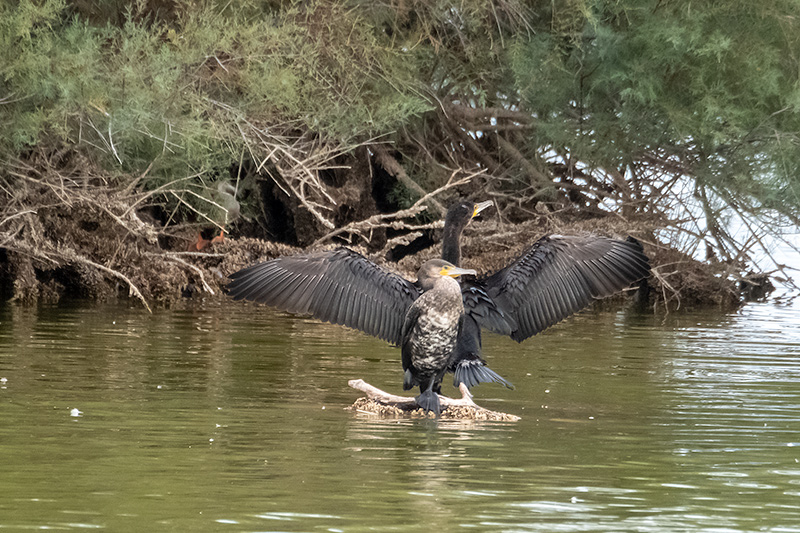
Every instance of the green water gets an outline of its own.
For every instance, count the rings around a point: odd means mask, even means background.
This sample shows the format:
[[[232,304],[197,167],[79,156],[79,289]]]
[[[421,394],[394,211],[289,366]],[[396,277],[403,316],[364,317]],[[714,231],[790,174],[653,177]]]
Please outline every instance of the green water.
[[[347,379],[360,378],[391,392],[402,393],[399,351],[356,332],[244,304],[147,312],[129,307],[0,307],[0,530],[103,528],[112,531],[452,531],[466,526],[475,531],[613,532],[800,531],[800,330],[797,308],[755,303],[731,315],[705,314],[647,317],[618,313],[583,314],[521,345],[492,334],[484,340],[493,368],[516,384],[516,391],[485,384],[475,389],[478,404],[522,416],[517,423],[382,420],[345,410],[360,394],[347,387]]]

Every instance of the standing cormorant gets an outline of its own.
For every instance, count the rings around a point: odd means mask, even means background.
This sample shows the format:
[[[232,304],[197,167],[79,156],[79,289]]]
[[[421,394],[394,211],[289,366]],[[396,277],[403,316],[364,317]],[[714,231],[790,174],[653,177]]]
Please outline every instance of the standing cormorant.
[[[441,382],[450,362],[462,324],[464,316],[464,308],[460,285],[454,278],[464,274],[477,274],[474,270],[461,269],[444,260],[434,259],[423,264],[418,273],[418,284],[424,291],[411,305],[405,315],[401,332],[401,340],[402,362],[405,373],[403,387],[405,391],[419,385],[421,393],[416,399],[419,406],[438,415],[440,411],[439,399],[437,393],[441,387]]]
[[[359,254],[346,248],[282,257],[251,266],[232,274],[228,290],[235,299],[245,299],[263,303],[294,313],[310,314],[318,319],[355,328],[402,347],[404,388],[421,387],[417,402],[426,409],[438,413],[440,384],[445,370],[455,373],[454,385],[464,384],[470,388],[480,382],[507,382],[487,367],[481,356],[481,326],[521,342],[586,307],[593,300],[614,294],[648,275],[651,266],[639,243],[596,236],[572,236],[550,235],[541,238],[505,268],[485,277],[468,279],[460,286],[451,278],[464,274],[474,275],[475,271],[461,269],[447,260],[460,261],[460,232],[478,211],[478,204],[465,203],[465,207],[451,208],[446,225],[442,259],[428,261],[419,269],[417,282],[413,283],[378,266]]]
[[[228,290],[235,299],[245,299],[263,303],[294,313],[309,314],[321,320],[352,327],[401,347],[405,391],[419,385],[421,393],[416,400],[421,407],[438,415],[440,410],[438,391],[455,347],[464,312],[460,286],[454,278],[464,274],[475,274],[474,270],[462,269],[440,259],[429,260],[419,268],[416,284],[380,267],[356,252],[342,247],[335,250],[281,257],[254,265],[232,274]]]
[[[468,313],[459,333],[456,350],[452,356],[448,371],[454,374],[454,386],[458,387],[462,381],[469,389],[481,382],[497,382],[513,390],[514,385],[486,366],[486,362],[481,356],[481,327],[475,317]],[[446,214],[442,240],[442,259],[458,266],[460,265],[461,253],[460,239],[464,230],[471,221],[483,211],[493,205],[493,200],[483,202],[459,201],[450,206]],[[497,308],[486,293],[472,280],[463,277],[462,282],[463,298],[465,305],[471,305],[473,310],[482,313],[486,321],[492,321],[485,326],[502,334],[510,334],[512,330],[510,323],[502,311]],[[483,308],[475,309],[479,299],[483,299]]]
[[[638,242],[630,238],[626,241],[598,236],[573,236],[547,235],[536,242],[508,266],[489,276],[477,279],[465,277],[462,281],[462,294],[465,307],[465,318],[448,371],[455,373],[454,384],[457,388],[462,381],[469,388],[481,382],[497,382],[513,389],[506,380],[487,367],[481,355],[481,326],[520,342],[559,322],[587,306],[592,300],[610,296],[648,275],[650,270],[649,261]],[[446,214],[441,258],[455,265],[460,265],[460,239],[463,229],[481,211],[490,205],[492,201],[477,203],[462,201],[451,206]]]

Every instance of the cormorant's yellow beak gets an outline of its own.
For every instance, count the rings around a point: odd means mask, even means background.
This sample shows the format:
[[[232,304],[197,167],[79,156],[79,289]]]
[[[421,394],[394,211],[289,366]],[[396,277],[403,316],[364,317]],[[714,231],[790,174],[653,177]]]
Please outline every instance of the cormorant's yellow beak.
[[[440,271],[440,275],[445,276],[449,276],[455,278],[462,275],[477,275],[476,271],[472,269],[464,269],[457,267],[448,265],[443,267]]]
[[[486,201],[475,204],[474,209],[472,216],[472,218],[476,217],[480,212],[493,205],[493,201],[491,200],[487,200],[489,201]]]

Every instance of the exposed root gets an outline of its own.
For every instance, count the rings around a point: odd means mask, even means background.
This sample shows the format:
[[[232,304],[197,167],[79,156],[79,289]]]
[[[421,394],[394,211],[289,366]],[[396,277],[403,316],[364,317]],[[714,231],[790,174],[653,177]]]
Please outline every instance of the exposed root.
[[[483,171],[474,172],[457,180],[454,178],[461,172],[457,170],[452,173],[446,184],[431,192],[425,194],[418,200],[410,208],[387,214],[376,214],[364,220],[355,221],[345,226],[332,231],[315,241],[312,246],[317,246],[338,236],[347,233],[356,233],[369,243],[369,239],[364,236],[366,232],[371,232],[379,228],[391,228],[397,230],[415,231],[429,229],[440,228],[444,226],[443,220],[423,225],[416,225],[404,223],[401,219],[414,217],[427,209],[428,203],[433,201],[434,197],[448,190],[468,183],[475,177],[483,174]],[[437,203],[432,205],[441,206]]]
[[[348,385],[367,394],[366,398],[359,398],[349,409],[366,414],[376,415],[386,418],[430,418],[435,415],[420,408],[413,397],[398,396],[384,391],[367,383],[361,379],[349,380]],[[462,399],[455,399],[439,395],[440,404],[442,408],[440,418],[447,419],[470,420],[519,421],[520,417],[510,414],[488,410],[475,404],[467,387],[461,384]]]
[[[196,266],[178,257],[176,253],[170,253],[166,252],[162,254],[169,260],[180,263],[180,264],[193,271],[198,277],[204,290],[205,291],[213,296],[215,292],[209,285],[206,280],[202,270]],[[154,257],[159,257],[158,254],[148,254]],[[218,255],[220,254],[202,254],[208,256]]]
[[[148,312],[152,311],[147,301],[135,283],[128,277],[117,270],[105,266],[80,255],[70,248],[64,248],[45,251],[36,249],[28,245],[26,241],[21,240],[14,242],[12,235],[10,238],[6,240],[8,249],[25,254],[27,254],[38,259],[48,261],[55,265],[64,264],[82,264],[104,272],[124,281],[127,285],[129,289],[129,294],[136,297],[141,302]]]
[[[140,300],[148,312],[152,312],[151,308],[139,289],[129,278],[122,273],[85,258],[78,255],[74,255],[71,260],[82,263],[102,271],[112,275],[124,281],[128,285],[130,294],[136,296],[136,298]]]

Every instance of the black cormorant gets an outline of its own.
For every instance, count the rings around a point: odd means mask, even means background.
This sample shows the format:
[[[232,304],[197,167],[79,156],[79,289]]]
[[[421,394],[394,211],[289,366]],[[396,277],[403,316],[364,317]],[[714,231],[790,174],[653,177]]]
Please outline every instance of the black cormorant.
[[[419,385],[421,393],[417,400],[424,408],[438,413],[440,384],[445,370],[455,373],[454,386],[463,383],[470,388],[480,382],[499,382],[509,386],[508,382],[488,368],[481,356],[481,327],[486,328],[521,342],[584,308],[593,300],[614,294],[648,275],[651,266],[639,243],[597,236],[572,236],[550,235],[541,238],[505,268],[483,278],[468,277],[461,286],[449,277],[476,272],[458,268],[461,232],[483,204],[464,203],[450,209],[444,233],[443,259],[427,261],[419,270],[417,283],[413,283],[373,263],[361,255],[346,248],[278,258],[249,267],[232,274],[228,290],[234,298],[260,302],[294,313],[309,314],[321,320],[352,327],[402,347],[405,390]]]
[[[465,318],[448,371],[455,373],[454,386],[464,383],[469,388],[481,382],[497,382],[513,388],[508,382],[486,366],[481,354],[481,326],[520,342],[544,330],[587,306],[592,300],[610,296],[648,275],[650,270],[649,261],[638,242],[632,239],[626,241],[598,236],[572,236],[548,235],[540,239],[509,265],[486,278],[462,278],[462,294],[465,307]],[[462,231],[476,214],[490,205],[491,201],[477,204],[465,201],[450,206],[446,216],[442,247],[442,259],[460,265],[460,239]]]
[[[309,314],[322,320],[355,328],[401,347],[405,390],[419,385],[421,393],[416,400],[421,407],[438,415],[440,410],[437,393],[454,349],[464,313],[460,284],[452,278],[465,274],[475,274],[474,270],[462,269],[440,259],[429,260],[419,268],[417,282],[413,283],[373,263],[359,254],[343,247],[335,250],[281,257],[251,266],[232,274],[228,290],[235,299],[245,299],[263,303],[294,313]]]
[[[493,201],[489,200],[483,202],[475,203],[467,201],[460,201],[449,207],[445,217],[445,222],[442,239],[442,259],[459,267],[461,257],[460,240],[462,232],[471,221],[483,211],[487,208],[493,206]]]

